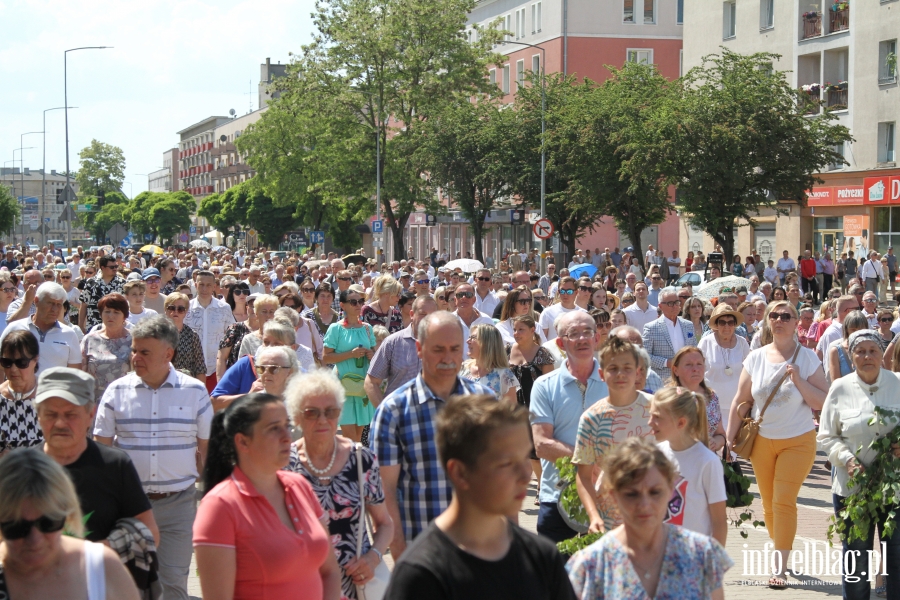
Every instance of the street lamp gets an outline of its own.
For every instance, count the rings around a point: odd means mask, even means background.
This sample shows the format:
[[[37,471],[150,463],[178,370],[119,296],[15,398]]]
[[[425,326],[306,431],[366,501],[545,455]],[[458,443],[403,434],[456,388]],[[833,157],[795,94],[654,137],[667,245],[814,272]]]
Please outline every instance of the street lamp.
[[[24,169],[22,157],[23,151],[27,149],[34,149],[34,147],[21,147],[21,145],[19,149],[13,149],[13,170],[15,167],[15,152],[18,150],[20,153],[20,168],[24,173]],[[15,188],[15,181],[14,174],[10,174],[12,175],[11,179],[12,183],[13,194],[16,199],[17,204],[21,204],[19,201],[19,196],[16,195]],[[23,183],[23,187],[21,192],[22,196],[22,199],[24,199],[24,180]],[[13,228],[13,236],[15,236],[15,225]]]
[[[34,134],[44,134],[44,131],[35,131],[31,132],[27,132],[20,135],[20,148],[23,148],[23,140],[24,136]],[[20,174],[20,178],[22,183],[22,189],[23,201],[25,196],[24,189],[24,165],[22,162],[22,169]],[[23,221],[22,228],[23,238],[25,237],[24,219]],[[24,155],[20,154],[20,160],[23,160],[23,156]],[[23,209],[23,216],[24,214],[24,207]]]
[[[64,99],[65,125],[66,168],[66,189],[68,189],[70,182],[69,145],[68,128],[68,112],[67,89],[67,54],[74,51],[92,49],[107,49],[113,47],[101,46],[93,47],[81,47],[70,49],[64,51]],[[66,219],[67,247],[71,250],[71,228],[70,221]],[[70,210],[69,197],[66,194],[66,205],[67,217]]]
[[[42,246],[47,244],[46,243],[47,232],[43,230],[44,222],[44,211],[46,199],[45,195],[46,165],[46,113],[50,111],[65,109],[65,106],[48,109],[43,110],[43,148],[42,171],[42,183],[39,207],[42,232]],[[78,108],[76,107],[67,107],[70,108]]]

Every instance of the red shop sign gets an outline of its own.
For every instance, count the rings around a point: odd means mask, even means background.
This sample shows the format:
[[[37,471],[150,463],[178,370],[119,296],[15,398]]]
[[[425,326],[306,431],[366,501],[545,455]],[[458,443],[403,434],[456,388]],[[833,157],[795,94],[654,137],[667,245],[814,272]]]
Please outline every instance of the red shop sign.
[[[834,188],[830,187],[814,187],[808,194],[808,206],[830,206],[834,204]]]
[[[881,177],[864,178],[865,204],[900,204],[900,177],[881,176]]]

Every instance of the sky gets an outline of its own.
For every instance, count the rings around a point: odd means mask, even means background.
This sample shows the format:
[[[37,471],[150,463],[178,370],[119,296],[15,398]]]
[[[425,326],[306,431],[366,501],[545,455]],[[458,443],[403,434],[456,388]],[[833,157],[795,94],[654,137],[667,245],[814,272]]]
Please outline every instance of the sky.
[[[64,106],[63,50],[84,46],[113,46],[105,50],[84,50],[68,53],[68,97],[69,111],[70,166],[78,169],[78,152],[94,139],[122,148],[126,161],[125,195],[136,195],[148,188],[147,174],[162,167],[162,153],[178,144],[176,132],[213,115],[227,116],[232,108],[240,116],[258,108],[259,65],[267,59],[284,64],[312,39],[314,0],[138,0],[0,0],[0,155],[6,167],[13,167],[13,150],[20,147],[20,134],[42,130],[45,109]],[[64,110],[46,112],[46,169],[65,171]],[[24,166],[38,170],[42,165],[42,135],[26,135],[24,139]],[[17,166],[20,152],[14,152]]]

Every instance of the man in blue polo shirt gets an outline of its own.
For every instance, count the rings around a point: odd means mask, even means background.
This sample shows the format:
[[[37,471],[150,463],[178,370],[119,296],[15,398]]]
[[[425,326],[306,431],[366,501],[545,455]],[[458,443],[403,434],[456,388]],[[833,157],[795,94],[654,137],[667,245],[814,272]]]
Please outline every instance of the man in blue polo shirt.
[[[560,457],[572,457],[580,418],[586,409],[608,394],[607,385],[601,380],[595,354],[599,338],[594,320],[586,311],[575,311],[564,314],[558,321],[556,344],[565,351],[567,359],[560,368],[537,379],[532,390],[530,407],[532,428],[536,453],[541,460],[542,472],[539,496],[540,505],[537,527],[537,532],[557,542],[574,537],[577,532],[570,528],[560,516],[557,506],[560,491],[556,487],[559,474],[554,462]]]

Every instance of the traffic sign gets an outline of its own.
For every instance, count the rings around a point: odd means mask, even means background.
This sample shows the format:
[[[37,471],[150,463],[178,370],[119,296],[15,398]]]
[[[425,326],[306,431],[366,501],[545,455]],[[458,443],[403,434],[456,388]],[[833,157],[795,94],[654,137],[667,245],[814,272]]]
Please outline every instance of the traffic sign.
[[[304,246],[308,244],[306,233],[303,231],[289,231],[284,235],[284,239],[287,243],[295,245],[300,245]]]
[[[179,237],[180,242],[183,243],[187,243],[189,239],[189,235],[186,233],[181,233]]]
[[[77,217],[71,205],[66,205],[63,209],[62,214],[58,217],[58,221],[64,222],[73,220]]]
[[[534,235],[540,239],[549,239],[553,234],[554,229],[553,225],[549,219],[543,218],[535,222],[533,229]]]
[[[93,208],[93,204],[77,204],[76,207],[76,212],[91,212]]]
[[[313,244],[324,244],[325,236],[323,231],[311,231],[309,235],[310,235],[310,242]]]
[[[194,235],[195,234],[197,233],[197,227],[195,226],[191,226],[190,229],[190,234]]]
[[[127,237],[128,232],[127,228],[120,223],[117,223],[106,232],[106,236],[110,239],[113,245],[117,245],[121,240]]]
[[[44,220],[45,223],[49,223],[51,221],[50,217],[45,217]]]
[[[58,198],[63,204],[70,204],[76,202],[77,197],[71,182],[63,188]]]
[[[120,246],[126,248],[130,246],[131,244],[131,238],[129,237],[124,237],[119,243]]]
[[[383,220],[373,220],[372,223],[372,232],[375,233],[382,233],[383,231],[383,227],[384,223]]]

